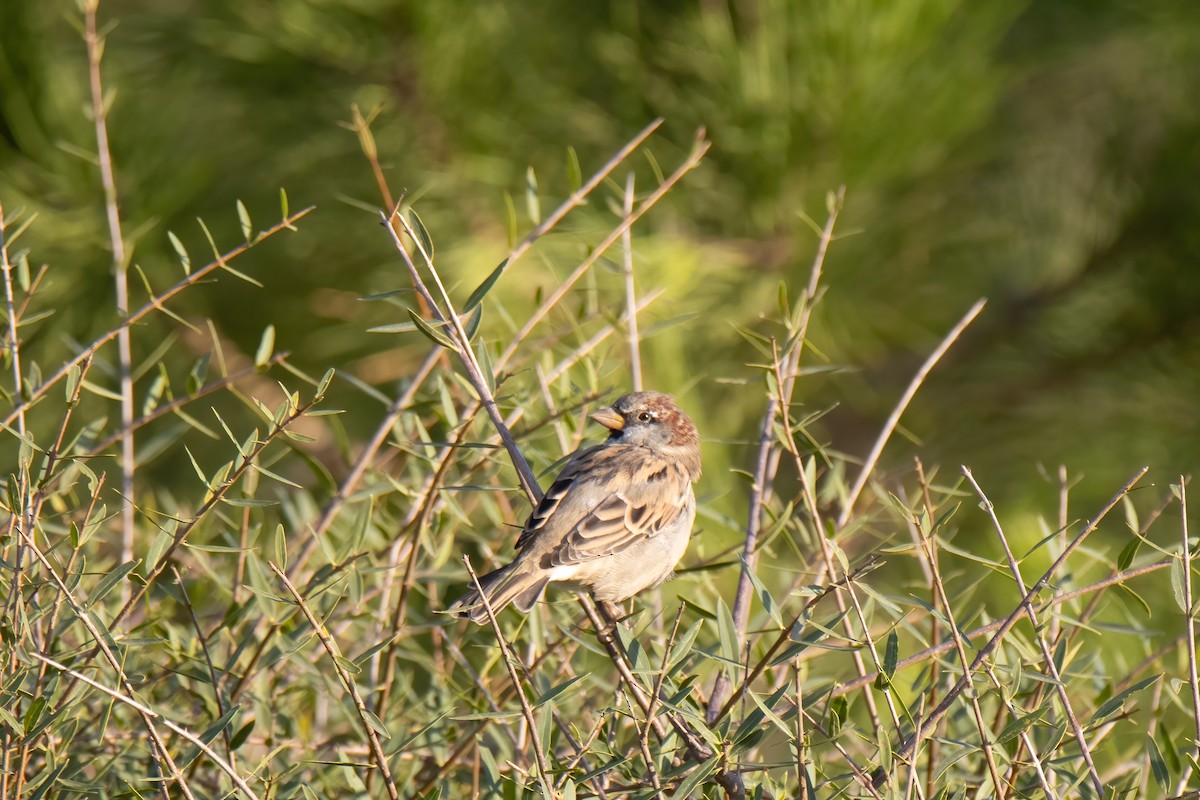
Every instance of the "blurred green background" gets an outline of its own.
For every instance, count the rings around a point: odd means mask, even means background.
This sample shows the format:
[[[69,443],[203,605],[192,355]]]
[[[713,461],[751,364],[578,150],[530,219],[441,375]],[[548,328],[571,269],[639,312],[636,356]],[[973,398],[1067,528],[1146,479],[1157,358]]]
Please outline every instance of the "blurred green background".
[[[746,467],[763,404],[754,354],[730,323],[770,329],[757,313],[773,307],[779,280],[799,291],[806,281],[828,190],[846,186],[846,207],[826,267],[827,294],[813,324],[813,345],[831,370],[803,379],[797,395],[808,410],[830,409],[813,431],[836,450],[862,455],[923,357],[979,296],[990,305],[917,396],[884,460],[899,475],[915,451],[952,472],[969,463],[994,499],[1049,512],[1058,491],[1038,465],[1088,477],[1076,490],[1081,517],[1144,463],[1159,486],[1192,467],[1200,436],[1195,408],[1200,391],[1200,105],[1200,5],[1191,0],[1062,0],[1046,3],[899,0],[510,3],[307,0],[152,3],[104,0],[101,21],[114,21],[104,64],[113,103],[109,122],[125,227],[137,263],[160,289],[181,274],[166,231],[175,231],[199,263],[208,259],[197,216],[227,245],[240,240],[234,202],[242,199],[260,229],[277,220],[280,186],[294,208],[317,205],[298,232],[255,250],[238,265],[266,285],[262,290],[229,279],[186,293],[176,309],[192,319],[211,318],[227,339],[252,354],[267,323],[297,364],[316,374],[333,365],[391,393],[427,350],[419,335],[368,335],[367,328],[404,319],[397,307],[356,298],[408,285],[390,241],[378,226],[376,185],[348,122],[353,103],[370,113],[388,181],[417,202],[460,299],[508,252],[506,191],[513,197],[523,235],[526,167],[534,167],[545,211],[567,194],[566,148],[576,148],[586,177],[653,117],[667,120],[647,149],[665,172],[678,163],[703,125],[714,146],[704,165],[634,230],[640,288],[668,288],[641,323],[679,322],[647,342],[647,385],[679,392],[710,441],[706,493],[719,497],[727,466]],[[96,148],[87,105],[86,60],[74,2],[0,3],[0,203],[40,215],[20,244],[52,268],[40,302],[58,313],[26,331],[46,370],[116,321],[98,172],[79,152]],[[615,223],[612,211],[596,202],[500,283],[498,294],[518,306],[548,287]],[[366,436],[380,417],[375,402],[341,384],[350,438]],[[617,303],[620,276],[603,270],[588,290]],[[627,387],[623,349],[613,343],[606,385]],[[655,185],[655,163],[638,156],[638,188]],[[179,341],[171,346],[183,373],[198,354]],[[173,481],[173,469],[142,471],[140,481]],[[737,490],[723,511],[741,518],[745,501]],[[162,340],[179,326],[160,318]]]

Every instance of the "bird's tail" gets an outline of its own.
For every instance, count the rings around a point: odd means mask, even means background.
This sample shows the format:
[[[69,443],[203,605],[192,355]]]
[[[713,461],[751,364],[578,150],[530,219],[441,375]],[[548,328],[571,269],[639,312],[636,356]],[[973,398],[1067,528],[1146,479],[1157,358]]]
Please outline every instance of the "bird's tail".
[[[523,612],[528,612],[541,596],[549,580],[544,571],[531,571],[518,561],[479,577],[479,584],[494,615],[512,602]],[[450,606],[449,611],[460,617],[466,617],[478,624],[484,624],[487,619],[485,606],[478,590],[473,589]]]

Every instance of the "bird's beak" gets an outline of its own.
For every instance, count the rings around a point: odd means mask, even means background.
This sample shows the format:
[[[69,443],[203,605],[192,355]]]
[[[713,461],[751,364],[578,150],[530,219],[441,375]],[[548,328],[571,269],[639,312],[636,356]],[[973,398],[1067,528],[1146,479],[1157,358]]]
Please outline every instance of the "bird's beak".
[[[624,418],[611,408],[606,408],[590,415],[592,420],[614,431],[622,431],[624,427]]]

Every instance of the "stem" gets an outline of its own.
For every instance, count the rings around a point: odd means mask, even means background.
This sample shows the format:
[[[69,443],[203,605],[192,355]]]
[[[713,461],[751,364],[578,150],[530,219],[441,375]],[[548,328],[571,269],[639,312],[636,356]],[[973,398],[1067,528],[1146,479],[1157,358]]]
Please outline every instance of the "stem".
[[[85,38],[88,56],[91,108],[97,143],[99,168],[104,192],[106,213],[113,259],[112,266],[115,284],[115,297],[118,316],[128,315],[129,299],[127,272],[127,257],[122,232],[117,191],[106,123],[107,111],[100,71],[104,41],[97,33],[96,14],[100,0],[88,0],[85,4]],[[134,486],[135,456],[133,431],[134,407],[130,328],[125,325],[119,329],[117,341],[121,404],[121,425],[128,433],[122,440],[122,551],[120,559],[122,563],[132,560],[134,540]]]
[[[631,229],[627,226],[622,234],[624,261],[625,293],[627,320],[627,337],[630,354],[631,383],[633,391],[639,392],[643,390],[640,350],[640,340],[638,326]],[[624,196],[623,214],[627,217],[631,215],[633,210],[635,178],[634,173],[630,172],[627,178]]]

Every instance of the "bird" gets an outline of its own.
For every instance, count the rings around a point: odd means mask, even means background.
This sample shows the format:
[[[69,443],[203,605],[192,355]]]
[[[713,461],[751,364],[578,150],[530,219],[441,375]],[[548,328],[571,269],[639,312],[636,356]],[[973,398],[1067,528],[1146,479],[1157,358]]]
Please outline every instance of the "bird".
[[[694,483],[701,475],[700,437],[694,423],[669,394],[647,391],[623,394],[609,407],[591,414],[591,419],[609,429],[608,438],[600,444],[580,451],[570,459],[529,516],[515,545],[519,555],[510,563],[477,579],[494,616],[510,603],[527,614],[552,582],[577,591],[589,591],[598,602],[621,602],[670,578],[688,546],[695,517]],[[482,625],[488,619],[480,591],[473,588],[447,610]]]

